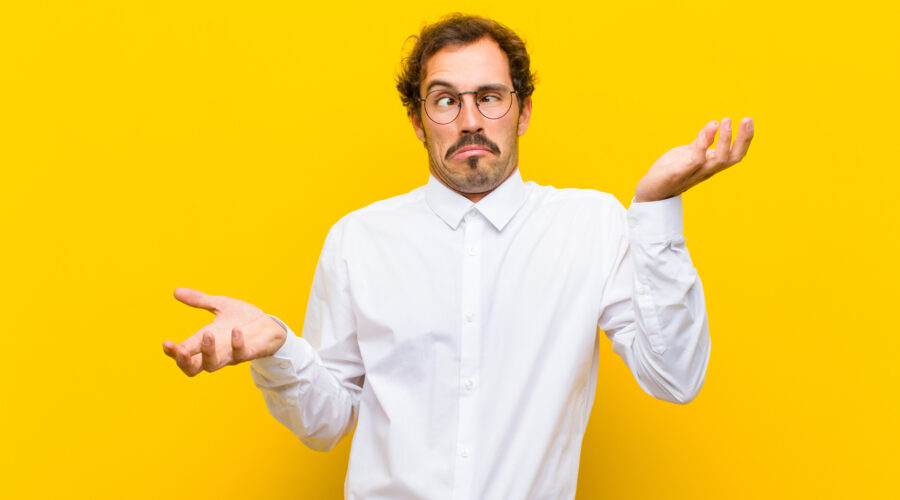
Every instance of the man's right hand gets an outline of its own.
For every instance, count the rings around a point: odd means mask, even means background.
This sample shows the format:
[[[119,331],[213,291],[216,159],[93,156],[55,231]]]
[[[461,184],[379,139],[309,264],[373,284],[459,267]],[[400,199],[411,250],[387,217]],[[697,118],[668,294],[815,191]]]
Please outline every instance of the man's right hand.
[[[176,299],[190,306],[207,310],[215,314],[214,321],[199,330],[179,344],[166,340],[163,344],[164,352],[175,360],[180,369],[187,375],[192,377],[202,371],[212,372],[225,366],[272,355],[284,344],[287,333],[284,328],[260,309],[246,302],[223,296],[210,296],[200,291],[187,288],[178,288],[173,292]]]

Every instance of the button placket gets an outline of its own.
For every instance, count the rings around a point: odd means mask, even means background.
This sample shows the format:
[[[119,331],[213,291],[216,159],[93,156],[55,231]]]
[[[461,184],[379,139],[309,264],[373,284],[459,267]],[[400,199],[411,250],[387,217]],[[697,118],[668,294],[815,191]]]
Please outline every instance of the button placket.
[[[477,404],[475,382],[478,378],[481,338],[480,323],[481,281],[481,260],[482,238],[487,221],[474,209],[465,216],[462,249],[463,266],[461,279],[460,344],[459,386],[459,416],[457,434],[457,455],[454,479],[453,498],[470,498],[474,469],[474,456],[477,451]]]

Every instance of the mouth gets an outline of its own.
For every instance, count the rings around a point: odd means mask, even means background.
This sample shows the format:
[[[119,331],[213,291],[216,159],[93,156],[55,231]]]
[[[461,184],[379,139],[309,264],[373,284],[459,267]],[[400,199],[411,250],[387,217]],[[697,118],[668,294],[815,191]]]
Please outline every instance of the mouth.
[[[497,145],[486,137],[480,134],[468,135],[462,138],[448,150],[445,156],[446,160],[462,160],[476,156],[489,154],[500,155],[500,149]]]
[[[469,146],[461,149],[454,154],[453,153],[452,159],[457,160],[462,160],[473,156],[489,154],[493,154],[493,151],[486,147],[480,146]]]

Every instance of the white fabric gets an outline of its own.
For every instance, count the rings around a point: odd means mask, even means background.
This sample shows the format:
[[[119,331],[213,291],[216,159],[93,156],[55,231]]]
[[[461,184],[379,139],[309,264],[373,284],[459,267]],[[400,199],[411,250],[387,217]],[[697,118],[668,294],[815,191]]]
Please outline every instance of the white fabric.
[[[251,362],[252,374],[272,414],[311,448],[327,451],[356,426],[345,485],[346,499],[574,499],[581,444],[595,393],[601,328],[647,394],[681,404],[692,400],[703,385],[711,346],[702,288],[682,237],[681,197],[632,205],[628,211],[611,195],[593,190],[556,188],[523,182],[518,171],[476,205],[431,177],[427,185],[344,216],[329,232],[315,273],[301,339],[290,331],[285,345],[273,356]]]

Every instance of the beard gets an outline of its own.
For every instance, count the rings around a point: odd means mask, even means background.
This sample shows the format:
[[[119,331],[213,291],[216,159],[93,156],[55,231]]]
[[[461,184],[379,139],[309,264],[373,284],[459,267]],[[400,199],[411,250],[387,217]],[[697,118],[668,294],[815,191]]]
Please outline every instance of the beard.
[[[518,138],[503,154],[498,146],[481,134],[466,135],[447,150],[447,154],[441,155],[429,141],[424,142],[428,152],[431,171],[450,188],[460,193],[473,194],[485,193],[494,189],[502,183],[516,167],[517,159],[517,146]],[[455,162],[458,166],[451,166],[451,158],[453,154],[463,147],[469,145],[481,145],[491,150],[492,154],[470,156],[462,162]]]

